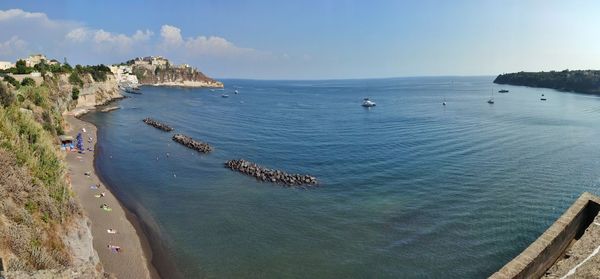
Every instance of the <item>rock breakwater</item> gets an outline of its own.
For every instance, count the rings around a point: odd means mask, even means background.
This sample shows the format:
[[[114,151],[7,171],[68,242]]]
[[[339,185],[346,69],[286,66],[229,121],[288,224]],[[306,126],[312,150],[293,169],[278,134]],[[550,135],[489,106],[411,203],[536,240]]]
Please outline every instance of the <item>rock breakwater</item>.
[[[144,120],[143,118],[143,122],[158,129],[169,132],[173,130],[173,128],[163,123],[161,123],[153,119],[149,118],[145,118]]]
[[[172,138],[172,140],[185,146],[191,149],[193,149],[199,152],[207,153],[212,151],[212,147],[208,144],[203,142],[197,141],[190,137],[182,134],[175,134]]]
[[[289,187],[294,186],[304,186],[302,185],[316,186],[318,183],[316,178],[310,175],[294,174],[289,174],[283,171],[265,168],[256,164],[242,159],[237,160],[230,160],[225,163],[225,167],[242,173],[254,177],[259,181],[283,184]]]

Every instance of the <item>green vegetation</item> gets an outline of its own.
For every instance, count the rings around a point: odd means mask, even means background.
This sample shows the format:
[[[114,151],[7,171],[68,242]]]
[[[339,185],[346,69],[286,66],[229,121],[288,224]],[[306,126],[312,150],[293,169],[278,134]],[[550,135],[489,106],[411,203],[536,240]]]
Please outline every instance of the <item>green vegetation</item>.
[[[83,87],[84,82],[83,81],[81,78],[79,73],[75,71],[76,72],[72,72],[69,76],[69,83],[75,86],[78,86]]]
[[[555,71],[545,72],[523,72],[504,74],[499,75],[494,81],[494,83],[501,84],[519,85],[523,86],[548,88],[555,89],[562,91],[568,91],[584,93],[600,93],[600,71],[594,70],[577,70],[573,71],[565,70],[559,72]]]
[[[20,87],[20,83],[13,77],[9,75],[5,75],[7,76],[4,76],[3,80],[14,86],[14,87],[18,89]]]
[[[21,83],[21,86],[35,86],[36,84],[34,80],[31,78],[27,77],[23,79]]]
[[[0,84],[0,104],[4,107],[8,107],[12,105],[15,101],[15,99],[16,99],[14,94],[5,84],[1,83]]]
[[[48,87],[31,85],[21,87],[16,93],[21,98],[15,98],[15,93],[2,82],[0,90],[0,161],[0,214],[0,245],[7,270],[33,270],[65,267],[71,265],[71,258],[68,250],[60,235],[61,231],[55,227],[81,211],[73,199],[66,178],[66,169],[61,158],[65,156],[58,150],[55,140],[56,135],[62,132],[62,118],[50,103]],[[20,110],[25,107],[29,112]]]
[[[79,98],[80,90],[78,88],[74,87],[72,89],[72,98],[73,100],[77,100]]]
[[[14,74],[30,74],[34,69],[26,66],[26,62],[23,60],[18,60],[14,69],[15,70],[11,72]]]

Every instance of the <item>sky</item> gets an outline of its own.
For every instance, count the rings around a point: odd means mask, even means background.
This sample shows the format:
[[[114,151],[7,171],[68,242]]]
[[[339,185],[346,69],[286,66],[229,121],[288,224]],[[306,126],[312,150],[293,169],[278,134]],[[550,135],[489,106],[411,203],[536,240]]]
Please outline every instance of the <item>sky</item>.
[[[219,78],[281,79],[332,79],[451,75],[495,75],[506,72],[574,69],[600,69],[600,1],[483,0],[423,1],[378,0],[368,1],[321,0],[185,1],[144,0],[112,1],[63,0],[43,1],[22,0],[18,1],[0,1],[0,61],[13,61],[33,53],[41,53],[61,61],[65,58],[71,64],[109,64],[122,62],[138,56],[162,55],[176,64],[186,63],[196,67],[209,76]]]

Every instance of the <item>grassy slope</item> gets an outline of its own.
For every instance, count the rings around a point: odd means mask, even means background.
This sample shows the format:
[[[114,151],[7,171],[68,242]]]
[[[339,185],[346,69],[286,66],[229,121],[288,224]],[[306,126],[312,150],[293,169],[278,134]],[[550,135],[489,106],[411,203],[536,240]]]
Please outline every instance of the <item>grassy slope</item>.
[[[49,101],[50,89],[45,86],[25,86],[3,93],[17,96],[14,101],[0,107],[0,253],[8,270],[34,270],[65,267],[70,266],[72,261],[68,249],[60,236],[73,216],[80,214],[80,209],[72,197],[67,179],[63,156],[57,147],[56,136],[62,129],[62,117],[53,108]],[[20,110],[26,107],[30,112]]]

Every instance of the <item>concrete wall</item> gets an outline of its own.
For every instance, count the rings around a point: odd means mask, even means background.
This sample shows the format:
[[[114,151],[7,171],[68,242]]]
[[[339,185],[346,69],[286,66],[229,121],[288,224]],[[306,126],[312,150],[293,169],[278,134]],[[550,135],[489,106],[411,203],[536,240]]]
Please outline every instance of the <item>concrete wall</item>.
[[[489,277],[494,279],[515,278],[539,278],[554,264],[568,246],[571,241],[580,237],[593,220],[600,210],[600,198],[587,192],[582,194],[568,210],[547,230],[534,242],[520,254],[498,271]]]

